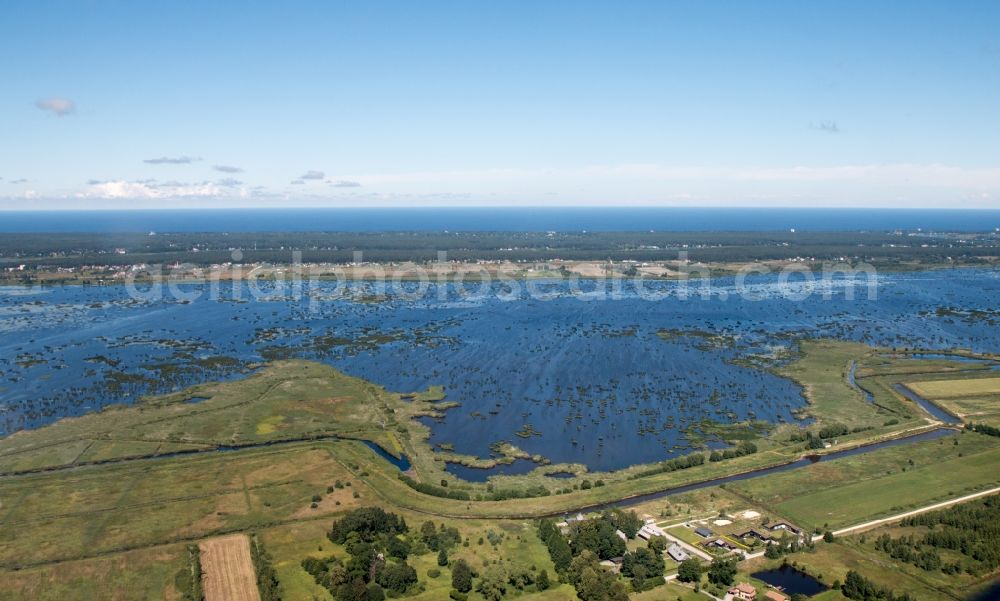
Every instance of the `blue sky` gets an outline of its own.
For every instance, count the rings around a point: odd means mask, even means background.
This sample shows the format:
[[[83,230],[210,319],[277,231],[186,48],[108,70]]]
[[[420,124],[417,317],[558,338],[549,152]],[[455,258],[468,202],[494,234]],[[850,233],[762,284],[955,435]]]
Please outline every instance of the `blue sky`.
[[[77,0],[69,3],[7,1],[0,29],[0,62],[4,82],[0,96],[0,209],[264,206],[565,205],[918,206],[1000,208],[1000,3],[990,2],[435,2],[148,3]]]

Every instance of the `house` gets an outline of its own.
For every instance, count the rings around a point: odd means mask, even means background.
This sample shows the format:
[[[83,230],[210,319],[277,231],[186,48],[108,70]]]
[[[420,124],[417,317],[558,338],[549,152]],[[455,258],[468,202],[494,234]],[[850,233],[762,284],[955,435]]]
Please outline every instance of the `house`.
[[[690,556],[685,550],[675,543],[670,546],[667,550],[667,554],[676,562],[682,562],[690,558]]]
[[[627,542],[628,538],[626,534],[622,531],[620,529],[616,529],[615,534],[623,541]]]
[[[736,550],[736,546],[729,542],[721,538],[716,539],[711,541],[707,541],[701,544],[706,547],[715,547],[730,551]]]
[[[654,524],[647,523],[638,531],[637,536],[644,540],[648,540],[654,536],[660,536],[665,537],[664,531]]]
[[[772,532],[782,530],[797,534],[801,533],[799,529],[786,522],[778,522],[767,527],[772,531]]]
[[[756,590],[750,583],[743,582],[731,587],[728,592],[734,599],[738,599],[744,601],[755,601],[756,597]]]
[[[562,534],[566,535],[569,531],[572,524],[583,522],[588,519],[581,513],[576,514],[578,515],[566,518],[566,520],[558,523],[556,525],[560,530]]]
[[[763,542],[768,543],[774,540],[769,535],[757,531],[757,530],[752,529],[736,535],[737,538],[744,542],[749,542],[753,540],[757,540]]]
[[[616,563],[611,560],[604,560],[598,564],[607,570],[617,574],[620,572],[621,567],[621,563]]]
[[[704,538],[709,537],[713,535],[712,531],[705,527],[698,527],[693,531],[698,535]]]
[[[789,597],[780,592],[772,589],[765,592],[765,598],[771,601],[789,601]]]

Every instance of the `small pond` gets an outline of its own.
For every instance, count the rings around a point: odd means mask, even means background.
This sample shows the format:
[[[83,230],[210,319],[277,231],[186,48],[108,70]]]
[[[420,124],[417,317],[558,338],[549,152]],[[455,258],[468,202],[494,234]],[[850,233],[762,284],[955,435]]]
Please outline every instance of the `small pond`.
[[[825,591],[828,587],[810,575],[787,564],[783,564],[777,568],[753,573],[753,577],[766,583],[779,588],[788,595],[800,594],[810,596]]]
[[[373,442],[364,439],[363,443],[384,459],[402,471],[406,471],[411,468],[411,464],[407,456],[402,453],[398,458],[387,451],[379,445]]]

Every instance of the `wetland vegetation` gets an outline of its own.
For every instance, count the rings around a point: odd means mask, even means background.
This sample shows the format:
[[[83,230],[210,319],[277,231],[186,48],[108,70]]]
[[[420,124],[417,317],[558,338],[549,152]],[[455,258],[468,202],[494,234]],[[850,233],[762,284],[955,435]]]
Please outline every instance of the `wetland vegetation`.
[[[132,304],[105,287],[94,302],[84,289],[54,290],[41,298],[5,296],[4,328],[24,333],[3,363],[8,436],[0,440],[0,570],[14,597],[54,598],[62,588],[44,582],[76,583],[83,572],[111,573],[122,565],[152,583],[140,590],[120,579],[116,586],[150,599],[191,590],[191,543],[236,532],[256,533],[252,545],[268,594],[287,599],[343,599],[385,595],[419,599],[613,599],[654,593],[696,598],[694,584],[715,595],[725,594],[724,573],[766,586],[752,575],[794,562],[828,588],[822,598],[843,596],[849,572],[919,599],[950,599],[949,586],[982,587],[997,571],[989,562],[969,563],[940,550],[941,567],[928,582],[926,541],[906,557],[897,541],[877,547],[862,533],[792,544],[764,558],[765,545],[740,536],[782,519],[810,534],[839,529],[996,487],[1000,439],[994,436],[994,330],[954,311],[893,318],[894,330],[849,320],[835,308],[808,317],[773,298],[749,317],[670,322],[659,307],[625,299],[611,312],[570,298],[488,305],[499,316],[483,321],[465,301],[337,301],[306,320],[292,305],[212,302]],[[410,530],[359,544],[327,537],[331,524],[373,507],[404,518]],[[681,568],[654,542],[636,537],[635,522],[657,524],[710,559],[695,556],[698,576],[684,585],[663,581]],[[81,326],[103,320],[107,333],[85,339],[36,341],[34,310]],[[148,327],[144,317],[152,307],[169,312],[203,308],[212,343],[193,330]],[[966,425],[961,434],[899,390],[903,384]],[[907,573],[902,585],[864,562],[883,551]],[[562,534],[571,553],[568,568],[550,524],[583,511],[585,519]],[[888,276],[895,286],[926,290],[935,280],[897,276]],[[549,367],[563,352],[593,358],[576,368]],[[767,331],[762,323],[777,309],[788,312],[786,326]],[[930,352],[938,343],[968,339],[974,348]],[[388,557],[376,570],[358,571],[373,552]],[[816,337],[796,325],[807,318],[829,335]],[[709,540],[694,534],[692,520],[713,530]],[[712,560],[755,555],[728,568]],[[618,576],[600,564],[621,557]],[[968,273],[970,286],[982,286],[984,273]],[[319,320],[357,324],[321,328]],[[898,330],[920,343],[899,344]],[[537,334],[546,323],[553,340]]]

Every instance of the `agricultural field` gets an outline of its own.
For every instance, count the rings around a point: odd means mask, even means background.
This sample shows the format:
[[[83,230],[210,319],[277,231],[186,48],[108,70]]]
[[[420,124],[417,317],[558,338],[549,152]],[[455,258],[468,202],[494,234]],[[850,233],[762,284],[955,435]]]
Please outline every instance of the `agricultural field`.
[[[257,586],[255,569],[251,559],[249,542],[246,535],[231,535],[204,540],[199,543],[205,601],[260,601],[260,596]]]
[[[993,425],[1000,425],[1000,377],[993,377],[924,380],[907,382],[907,386],[916,393],[969,422],[981,422]]]

